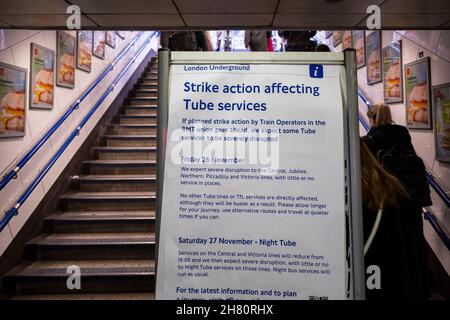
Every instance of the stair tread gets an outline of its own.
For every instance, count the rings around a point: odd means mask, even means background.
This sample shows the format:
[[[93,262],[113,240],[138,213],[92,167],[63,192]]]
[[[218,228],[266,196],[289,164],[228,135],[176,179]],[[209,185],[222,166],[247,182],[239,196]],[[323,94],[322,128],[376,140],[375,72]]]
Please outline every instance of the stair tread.
[[[128,259],[126,260],[43,260],[30,262],[28,261],[23,262],[6,274],[9,276],[34,276],[32,277],[39,276],[43,277],[48,276],[54,276],[67,278],[67,267],[74,265],[79,266],[83,276],[110,276],[133,275],[155,275],[155,261],[152,259]]]
[[[128,99],[137,100],[155,100],[158,98],[154,96],[140,96],[138,97],[131,97]]]
[[[131,147],[113,146],[95,146],[97,147],[92,147],[92,149],[97,150],[103,150],[122,151],[141,150],[143,151],[148,150],[156,150],[156,147]]]
[[[118,180],[122,181],[123,180],[155,180],[157,175],[153,174],[146,174],[126,175],[102,175],[98,174],[100,175],[82,175],[78,176],[79,179],[84,180]]]
[[[156,295],[152,292],[147,293],[110,293],[88,294],[82,294],[78,293],[70,294],[39,295],[25,295],[13,296],[10,300],[154,300]]]
[[[158,86],[158,82],[149,80],[143,80],[137,83],[140,85],[145,85],[156,86],[156,87]]]
[[[128,108],[135,108],[139,109],[140,107],[140,109],[145,108],[157,108],[157,105],[156,104],[153,104],[149,105],[126,105],[123,107]]]
[[[148,135],[147,134],[139,135],[124,135],[116,134],[118,135],[111,134],[103,135],[103,137],[110,139],[125,139],[129,140],[136,139],[146,139],[157,138],[157,136],[156,134],[152,134]]]
[[[156,118],[157,116],[158,115],[152,114],[143,114],[129,115],[121,114],[117,116],[121,118]]]
[[[157,127],[157,124],[124,124],[114,123],[110,123],[112,124],[108,124],[108,126],[113,126],[130,127]]]
[[[147,211],[68,211],[58,212],[51,215],[45,218],[47,220],[118,220],[125,219],[148,218],[155,219],[155,212],[151,210]]]
[[[55,245],[59,246],[63,245],[78,246],[108,245],[119,245],[142,244],[155,244],[155,236],[153,232],[134,232],[132,233],[65,233],[43,234],[29,241],[28,244],[45,245]]]
[[[79,191],[81,192],[74,192],[63,195],[61,198],[68,199],[84,198],[88,198],[95,199],[95,198],[102,199],[108,198],[109,199],[114,199],[118,198],[122,199],[145,198],[149,197],[153,199],[156,195],[156,192],[149,191],[145,192],[140,191],[130,192],[85,192]]]
[[[129,160],[89,160],[83,161],[83,163],[90,164],[102,164],[119,165],[138,164],[156,164],[156,160],[135,160],[131,159]]]

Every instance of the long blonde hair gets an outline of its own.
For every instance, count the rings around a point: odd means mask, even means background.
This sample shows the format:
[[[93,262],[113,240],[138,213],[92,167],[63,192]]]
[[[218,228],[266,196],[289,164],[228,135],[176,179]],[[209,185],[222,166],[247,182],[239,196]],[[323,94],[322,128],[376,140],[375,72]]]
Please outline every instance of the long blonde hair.
[[[400,181],[395,177],[384,170],[377,160],[372,154],[362,139],[360,144],[361,166],[362,196],[364,205],[370,209],[375,210],[391,207],[395,208],[399,206],[401,199],[409,198],[408,194]]]
[[[373,120],[375,126],[385,125],[387,124],[391,124],[393,123],[391,113],[389,106],[383,103],[379,103],[371,106],[367,113],[368,118]]]

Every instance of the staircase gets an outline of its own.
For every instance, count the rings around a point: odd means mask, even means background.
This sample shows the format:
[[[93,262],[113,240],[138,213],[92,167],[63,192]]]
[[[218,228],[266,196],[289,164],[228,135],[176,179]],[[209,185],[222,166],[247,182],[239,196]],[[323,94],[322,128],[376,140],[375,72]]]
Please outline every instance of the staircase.
[[[45,218],[44,225],[45,233],[33,239],[26,244],[25,252],[26,260],[6,274],[3,281],[5,290],[14,299],[153,299],[155,280],[155,231],[156,169],[157,69],[156,60],[152,60],[134,89],[129,95],[128,102],[114,118],[107,128],[107,132],[102,138],[102,144],[91,148],[91,160],[83,162],[83,173],[72,177],[71,192],[60,197],[60,211]],[[69,290],[66,283],[69,276],[66,269],[73,264],[81,269],[81,290]]]

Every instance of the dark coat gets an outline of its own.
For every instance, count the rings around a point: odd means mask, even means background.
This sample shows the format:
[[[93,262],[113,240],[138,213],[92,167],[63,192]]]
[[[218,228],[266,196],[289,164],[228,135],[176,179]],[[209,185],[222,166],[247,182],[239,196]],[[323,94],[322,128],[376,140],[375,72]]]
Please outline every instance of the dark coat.
[[[411,141],[411,137],[407,128],[406,127],[394,124],[388,125],[383,125],[371,128],[367,134],[363,139],[374,154],[376,154],[379,149],[390,149],[395,146],[398,146],[403,149],[407,149],[414,150],[414,148]]]
[[[394,164],[390,163],[390,173],[396,176],[404,185],[408,192],[413,188],[412,192],[417,193],[416,197],[421,199],[420,204],[416,200],[404,198],[399,208],[386,208],[383,212],[378,231],[368,252],[365,257],[366,268],[370,265],[378,265],[381,270],[381,290],[366,290],[367,299],[427,299],[428,295],[427,266],[427,257],[425,239],[423,233],[422,205],[430,205],[431,201],[429,193],[429,188],[424,175],[426,171],[419,157],[417,161],[404,160],[397,169]],[[381,126],[373,127],[363,139],[375,157],[380,156],[380,151],[395,149],[399,152],[410,153],[414,159],[415,153],[407,128],[399,125],[383,125]],[[376,217],[376,213],[364,207],[363,227],[366,240],[369,235]],[[412,187],[407,185],[412,183],[401,174],[408,171],[407,166],[417,166],[408,172],[421,173],[422,177],[418,180],[424,187],[416,190]]]
[[[381,274],[381,290],[366,290],[366,300],[424,300],[428,298],[428,284],[427,255],[425,241],[423,233],[423,222],[421,210],[406,200],[399,208],[387,208],[383,212],[379,227],[371,246],[365,257],[365,267],[372,265],[379,266]],[[366,241],[375,222],[376,212],[364,207],[363,214],[364,237]]]
[[[416,153],[412,144],[410,135],[406,127],[392,124],[390,125],[384,125],[371,128],[367,135],[362,139],[382,165],[386,171],[397,177],[401,181],[411,197],[416,203],[418,207],[423,207],[430,206],[432,203],[430,195],[430,191],[426,176],[425,166],[422,160]]]

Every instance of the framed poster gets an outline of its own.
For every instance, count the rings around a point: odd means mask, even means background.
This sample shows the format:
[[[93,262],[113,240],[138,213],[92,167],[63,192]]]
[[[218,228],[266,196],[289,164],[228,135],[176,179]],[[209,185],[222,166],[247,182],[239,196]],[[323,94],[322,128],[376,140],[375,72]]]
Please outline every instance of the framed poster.
[[[431,129],[431,114],[430,91],[431,87],[430,82],[431,82],[430,71],[430,61],[429,57],[426,57],[404,65],[406,111],[406,123],[408,128],[421,129]]]
[[[75,84],[75,70],[76,40],[74,36],[66,32],[62,31],[57,31],[57,42],[56,75],[56,85],[59,86],[69,88],[74,88]]]
[[[28,70],[4,63],[0,63],[0,137],[4,138],[17,137],[21,137],[25,135],[25,117],[26,83],[27,71]]]
[[[106,31],[106,44],[112,48],[115,48],[116,46],[116,32],[114,31]]]
[[[354,30],[356,31],[352,31],[352,42],[354,47],[356,51],[356,58],[357,68],[361,68],[361,67],[365,66],[366,62],[365,57],[365,31],[363,30]]]
[[[93,50],[93,55],[101,59],[105,59],[105,48],[106,36],[106,32],[104,31],[94,31],[93,40],[93,47],[92,52]]]
[[[397,42],[393,42],[389,45],[383,48],[382,53],[382,67],[384,94],[384,103],[395,103],[403,101],[403,89],[402,66],[402,52],[401,41]]]
[[[92,57],[93,35],[93,31],[78,31],[77,34],[77,68],[84,71],[89,72],[91,71],[92,63]]]
[[[366,51],[367,73],[367,82],[369,85],[381,82],[382,81],[381,52],[381,32],[377,31],[374,31],[366,36]]]
[[[325,36],[327,39],[330,38],[333,33],[332,31],[325,31]]]
[[[31,47],[30,84],[30,93],[29,104],[30,108],[53,109],[54,85],[54,67],[55,55],[54,51],[32,42]]]
[[[119,37],[123,40],[126,38],[126,32],[124,31],[118,31],[116,32]]]
[[[432,87],[433,111],[434,134],[435,142],[435,157],[437,161],[450,162],[450,83],[440,85]]]
[[[333,39],[332,37],[333,43],[333,47],[335,47],[341,43],[341,32],[339,31],[334,31],[333,34]]]
[[[352,35],[351,31],[343,31],[342,34],[342,50],[344,50],[348,48],[352,48]]]

